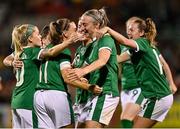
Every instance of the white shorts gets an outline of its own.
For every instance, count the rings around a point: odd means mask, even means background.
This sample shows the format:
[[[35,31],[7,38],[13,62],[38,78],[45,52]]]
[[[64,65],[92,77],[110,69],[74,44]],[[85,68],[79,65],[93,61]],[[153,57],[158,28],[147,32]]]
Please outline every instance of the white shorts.
[[[84,122],[89,120],[96,121],[102,124],[107,125],[110,123],[110,119],[111,120],[114,113],[118,105],[119,101],[119,97],[113,97],[112,95],[104,94],[103,95],[95,96],[89,99],[87,103],[86,104],[83,109],[81,107],[81,111],[82,110],[78,120],[80,121],[78,122]]]
[[[33,128],[32,112],[32,110],[22,109],[13,109],[12,112],[12,118],[13,128]]]
[[[148,100],[147,103],[146,102],[144,106],[138,115],[142,117],[148,118],[154,120],[161,122],[164,120],[167,114],[173,103],[173,95],[171,94],[169,95],[164,97],[159,100],[155,99],[146,99]]]
[[[71,102],[69,101],[67,93],[65,92],[60,91],[56,90],[39,90],[35,92],[34,99],[34,106],[36,114],[38,118],[38,128],[59,128],[74,123],[74,119],[72,107]]]
[[[128,103],[132,103],[140,105],[142,108],[143,106],[143,104],[147,101],[144,97],[141,91],[141,88],[134,88],[136,89],[129,90],[125,90],[121,91],[121,101],[122,109],[124,109],[126,104]]]

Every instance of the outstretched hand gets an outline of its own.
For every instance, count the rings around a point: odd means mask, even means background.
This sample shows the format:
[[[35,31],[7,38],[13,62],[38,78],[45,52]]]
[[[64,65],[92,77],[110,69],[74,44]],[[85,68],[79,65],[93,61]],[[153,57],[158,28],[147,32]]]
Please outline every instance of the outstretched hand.
[[[68,43],[71,44],[76,43],[76,42],[85,40],[87,38],[84,36],[85,35],[77,32],[74,33],[72,33],[70,37],[70,38],[67,39]]]

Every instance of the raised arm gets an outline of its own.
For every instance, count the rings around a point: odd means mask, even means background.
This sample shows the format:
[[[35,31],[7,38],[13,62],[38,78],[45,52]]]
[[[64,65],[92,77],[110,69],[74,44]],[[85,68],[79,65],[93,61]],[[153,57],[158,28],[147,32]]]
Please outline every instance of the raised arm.
[[[70,38],[57,45],[56,45],[49,49],[45,49],[41,52],[40,57],[42,59],[48,57],[53,57],[57,56],[61,52],[70,45],[82,39],[83,38],[85,37],[83,35],[78,33],[73,33],[75,34],[72,34]]]
[[[102,33],[109,33],[112,37],[118,41],[118,43],[122,44],[123,45],[128,46],[132,48],[137,49],[137,46],[135,41],[127,38],[121,34],[114,30],[109,27],[105,27],[100,30]]]
[[[173,94],[177,91],[177,88],[174,82],[171,71],[169,66],[161,54],[160,56],[159,54],[159,58],[162,65],[164,71],[167,79],[169,83],[170,87],[171,90]]]

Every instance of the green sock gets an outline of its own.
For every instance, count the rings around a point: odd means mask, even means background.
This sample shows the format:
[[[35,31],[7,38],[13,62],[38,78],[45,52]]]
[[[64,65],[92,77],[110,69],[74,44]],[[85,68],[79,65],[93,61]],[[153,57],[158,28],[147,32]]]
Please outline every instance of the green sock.
[[[133,121],[127,120],[128,119],[124,119],[122,120],[121,121],[121,127],[124,128],[132,128],[133,126]]]

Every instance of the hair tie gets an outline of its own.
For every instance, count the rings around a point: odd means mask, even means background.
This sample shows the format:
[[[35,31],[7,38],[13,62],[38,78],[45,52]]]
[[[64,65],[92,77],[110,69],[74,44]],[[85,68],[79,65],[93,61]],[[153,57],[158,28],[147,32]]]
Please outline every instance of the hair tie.
[[[26,31],[24,35],[23,35],[21,40],[24,42],[30,37],[28,36],[31,36],[33,32],[35,26],[30,24],[29,23]]]

